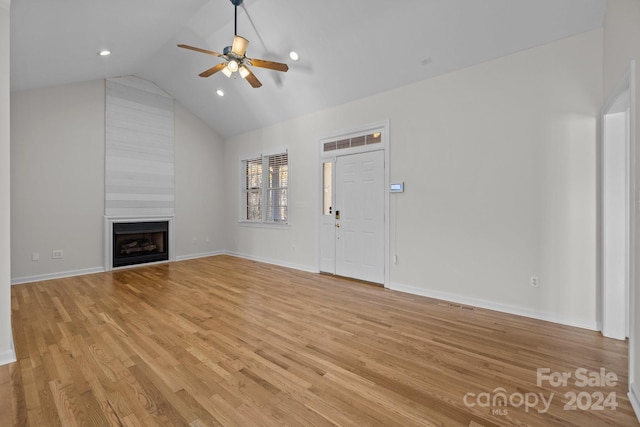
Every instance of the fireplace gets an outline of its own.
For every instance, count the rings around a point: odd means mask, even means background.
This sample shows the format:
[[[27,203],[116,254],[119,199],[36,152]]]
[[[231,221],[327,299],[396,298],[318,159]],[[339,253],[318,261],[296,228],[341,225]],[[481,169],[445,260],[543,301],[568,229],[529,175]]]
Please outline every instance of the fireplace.
[[[176,261],[174,215],[146,215],[144,216],[104,216],[104,267],[107,272],[115,269],[149,262]]]
[[[145,222],[114,222],[112,228],[112,267],[114,268],[152,262],[166,261],[169,260],[169,221],[147,221]]]

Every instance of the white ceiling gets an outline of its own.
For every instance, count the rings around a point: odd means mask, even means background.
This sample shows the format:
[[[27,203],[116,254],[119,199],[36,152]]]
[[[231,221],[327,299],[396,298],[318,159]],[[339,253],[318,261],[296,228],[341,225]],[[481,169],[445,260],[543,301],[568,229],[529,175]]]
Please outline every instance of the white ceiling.
[[[224,138],[405,85],[602,26],[607,0],[333,0],[311,1],[277,0],[246,0],[238,10],[238,33],[251,41],[246,56],[289,63],[290,69],[286,74],[254,67],[253,71],[264,85],[256,90],[239,78],[230,80],[220,73],[203,79],[197,74],[220,62],[219,58],[175,47],[179,42],[219,52],[232,41],[234,8],[229,0],[12,0],[11,7],[11,87],[15,91],[124,75],[135,75],[153,81],[206,122]],[[293,48],[301,55],[299,63],[289,60],[287,56]],[[96,52],[105,48],[114,52],[110,57],[99,57]],[[221,98],[215,94],[220,88],[227,94]]]

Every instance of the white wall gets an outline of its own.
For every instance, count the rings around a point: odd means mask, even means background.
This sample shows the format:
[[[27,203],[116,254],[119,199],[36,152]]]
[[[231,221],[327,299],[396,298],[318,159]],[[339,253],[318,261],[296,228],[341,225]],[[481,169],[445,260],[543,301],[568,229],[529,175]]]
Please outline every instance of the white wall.
[[[229,239],[228,251],[242,256],[311,271],[317,271],[316,246],[316,210],[317,206],[316,179],[317,163],[315,137],[322,124],[315,122],[324,120],[323,112],[292,121],[282,123],[241,136],[227,140],[225,146],[225,168],[227,176],[232,177],[228,182],[228,192],[229,208],[226,213],[226,221],[228,225]],[[240,157],[262,153],[269,154],[281,151],[288,148],[289,174],[289,226],[269,226],[239,225],[239,197]]]
[[[227,246],[226,228],[223,224],[227,208],[224,195],[228,181],[224,175],[222,138],[180,104],[176,103],[175,114],[175,144],[176,192],[176,251],[178,259],[209,255],[224,251]]]
[[[11,164],[12,208],[11,212],[12,248],[12,275],[13,279],[33,276],[45,276],[50,273],[89,271],[102,268],[104,197],[104,117],[105,93],[103,80],[14,93],[11,99]],[[63,259],[52,259],[50,251],[60,249],[64,251]],[[40,261],[32,261],[32,252],[39,252]]]
[[[10,83],[9,72],[10,68],[9,55],[10,47],[9,43],[10,27],[9,12],[10,0],[1,0],[0,5],[0,365],[14,361],[15,357],[13,346],[11,323],[11,297],[10,293],[11,271],[10,210],[10,97]]]
[[[601,31],[598,30],[500,59],[428,82],[420,89],[406,91],[405,98],[412,100],[391,127],[404,130],[402,134],[392,133],[392,159],[400,159],[400,166],[392,163],[392,181],[405,180],[409,193],[398,199],[398,222],[397,249],[400,265],[391,271],[391,280],[402,288],[429,289],[429,295],[484,301],[478,304],[590,328],[596,328],[596,165],[597,121],[601,100]],[[530,276],[540,277],[540,287],[530,287]]]
[[[11,277],[15,283],[103,270],[103,257],[105,88],[102,80],[41,89],[11,93],[11,186],[12,190],[11,227],[13,238],[11,247],[12,261]],[[222,143],[220,138],[180,105],[176,104],[175,130],[176,232],[176,254],[179,259],[219,252],[226,246],[224,226],[219,224],[224,208],[220,195],[223,190]],[[50,253],[55,249],[63,249],[65,258],[53,260]],[[40,252],[40,261],[32,261],[32,252]]]
[[[229,215],[231,250],[250,257],[317,269],[317,244],[316,227],[319,188],[316,137],[384,119],[390,119],[390,181],[405,181],[405,193],[391,197],[391,242],[390,255],[397,254],[399,263],[390,270],[391,287],[482,305],[596,329],[596,153],[599,109],[602,103],[602,30],[597,30],[446,75],[229,139],[226,143],[226,163],[228,176],[238,176],[239,157],[277,146],[289,147],[291,175],[291,226],[285,231],[237,225],[238,188],[232,190],[233,213]],[[528,280],[533,275],[540,276],[540,288],[532,288]]]
[[[634,0],[609,0],[604,25],[604,72],[603,83],[605,96],[610,97],[629,65],[630,60],[635,59],[637,68],[640,66],[640,1]],[[636,228],[633,238],[635,250],[635,260],[631,261],[635,264],[635,283],[631,283],[632,289],[632,325],[629,343],[630,350],[630,396],[639,419],[640,419],[640,287],[638,283],[640,279],[640,211],[636,208],[635,220]],[[637,168],[640,163],[640,133],[637,128],[640,124],[640,72],[636,69],[635,89],[636,109],[635,121],[636,125],[636,137],[634,142],[636,153],[636,190],[640,188],[640,173]]]

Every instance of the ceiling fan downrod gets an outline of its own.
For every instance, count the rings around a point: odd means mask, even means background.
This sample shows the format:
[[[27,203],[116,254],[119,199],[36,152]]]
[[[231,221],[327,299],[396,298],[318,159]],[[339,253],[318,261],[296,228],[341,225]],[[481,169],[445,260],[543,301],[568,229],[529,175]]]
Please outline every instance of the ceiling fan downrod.
[[[237,35],[237,7],[243,3],[243,0],[230,0],[231,2],[234,6],[234,35]]]

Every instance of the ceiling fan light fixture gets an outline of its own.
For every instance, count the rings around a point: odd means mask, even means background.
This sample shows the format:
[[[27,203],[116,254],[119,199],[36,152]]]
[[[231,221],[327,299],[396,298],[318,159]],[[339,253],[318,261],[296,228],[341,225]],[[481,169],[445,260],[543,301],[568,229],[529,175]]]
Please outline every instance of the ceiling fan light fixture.
[[[292,50],[289,54],[290,59],[294,61],[298,61],[299,59],[299,54],[297,52],[293,51]]]
[[[240,66],[238,71],[241,77],[244,79],[250,74],[250,72],[248,68],[246,66],[242,65],[243,66]]]
[[[238,71],[239,66],[238,62],[232,59],[228,62],[227,67],[231,72],[235,72]]]
[[[232,73],[227,64],[222,70],[222,73],[229,78],[231,77]]]

